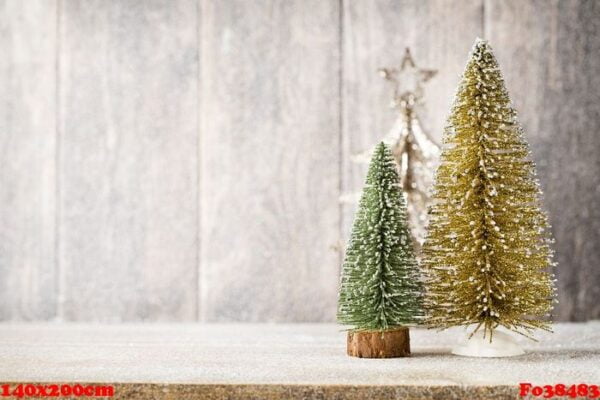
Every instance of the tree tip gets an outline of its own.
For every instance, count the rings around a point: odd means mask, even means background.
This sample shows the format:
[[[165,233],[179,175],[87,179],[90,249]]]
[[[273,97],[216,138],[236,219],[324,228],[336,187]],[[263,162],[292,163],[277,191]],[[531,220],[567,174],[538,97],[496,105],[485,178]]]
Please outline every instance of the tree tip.
[[[471,55],[478,54],[487,53],[491,53],[492,50],[488,40],[484,39],[478,36],[475,40],[473,47],[471,51]]]
[[[477,37],[475,40],[473,47],[473,51],[478,50],[485,50],[485,49],[490,47],[489,42],[489,41],[480,37]]]

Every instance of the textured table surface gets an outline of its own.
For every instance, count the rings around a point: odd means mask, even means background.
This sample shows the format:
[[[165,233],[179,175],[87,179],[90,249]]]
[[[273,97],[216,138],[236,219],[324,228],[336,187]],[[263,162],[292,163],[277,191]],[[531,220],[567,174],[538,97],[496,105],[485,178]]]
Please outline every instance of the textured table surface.
[[[265,398],[291,397],[304,398],[358,398],[403,397],[411,394],[427,397],[464,396],[464,391],[478,392],[481,396],[514,396],[519,382],[529,382],[539,385],[562,383],[600,384],[600,320],[583,324],[556,324],[553,334],[539,333],[537,343],[518,337],[528,352],[524,356],[502,359],[479,359],[454,356],[449,353],[451,346],[464,338],[464,330],[438,331],[411,329],[412,357],[396,359],[359,359],[345,356],[345,335],[338,326],[327,324],[237,324],[101,325],[63,324],[0,324],[0,382],[98,382],[113,383],[131,399],[137,393],[143,398],[239,398],[255,396]]]

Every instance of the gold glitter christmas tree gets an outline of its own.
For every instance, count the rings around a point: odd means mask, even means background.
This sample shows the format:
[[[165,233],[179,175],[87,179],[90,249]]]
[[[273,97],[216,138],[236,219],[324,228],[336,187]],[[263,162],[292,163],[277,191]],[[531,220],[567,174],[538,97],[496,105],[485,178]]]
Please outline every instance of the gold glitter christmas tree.
[[[441,162],[436,173],[427,235],[422,251],[422,267],[426,277],[428,322],[434,327],[445,328],[461,325],[475,325],[474,333],[482,327],[491,340],[494,328],[502,326],[530,337],[533,330],[538,328],[550,330],[549,318],[555,292],[553,274],[548,270],[553,267],[550,230],[546,215],[540,210],[541,191],[535,175],[535,166],[529,158],[530,153],[510,100],[496,60],[488,43],[478,38],[474,46],[462,78],[444,135]]]

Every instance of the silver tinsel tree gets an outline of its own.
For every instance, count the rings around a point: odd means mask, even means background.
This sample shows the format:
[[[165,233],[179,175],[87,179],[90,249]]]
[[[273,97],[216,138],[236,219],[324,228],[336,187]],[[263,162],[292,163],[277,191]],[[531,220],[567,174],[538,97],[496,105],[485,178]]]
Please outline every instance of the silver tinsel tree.
[[[418,113],[423,109],[423,84],[435,75],[437,71],[417,68],[408,48],[407,48],[399,68],[380,68],[380,75],[395,86],[391,107],[399,114],[392,128],[382,141],[390,147],[399,169],[400,182],[406,197],[409,224],[415,249],[418,253],[425,237],[425,229],[427,222],[427,210],[430,200],[428,191],[433,182],[433,176],[440,151],[439,146],[432,141],[423,129]],[[353,162],[363,164],[368,163],[375,147],[351,157]],[[346,202],[357,202],[358,192],[342,195],[341,201]]]

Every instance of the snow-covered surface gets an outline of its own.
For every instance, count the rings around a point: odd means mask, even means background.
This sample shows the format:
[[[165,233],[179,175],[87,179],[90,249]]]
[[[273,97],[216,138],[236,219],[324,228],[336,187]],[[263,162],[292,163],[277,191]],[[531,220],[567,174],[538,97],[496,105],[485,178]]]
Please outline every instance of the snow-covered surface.
[[[530,382],[535,384],[572,383],[600,384],[600,321],[581,324],[556,324],[554,334],[540,333],[538,344],[520,336],[517,340],[528,354],[511,358],[495,359],[466,358],[450,355],[450,348],[464,339],[465,331],[460,329],[443,332],[411,329],[412,357],[395,359],[361,359],[348,357],[345,353],[345,334],[334,324],[184,324],[108,325],[56,324],[0,324],[0,382],[81,381],[123,383],[158,383],[287,384],[416,385],[430,386],[445,385],[516,385],[520,382]]]

